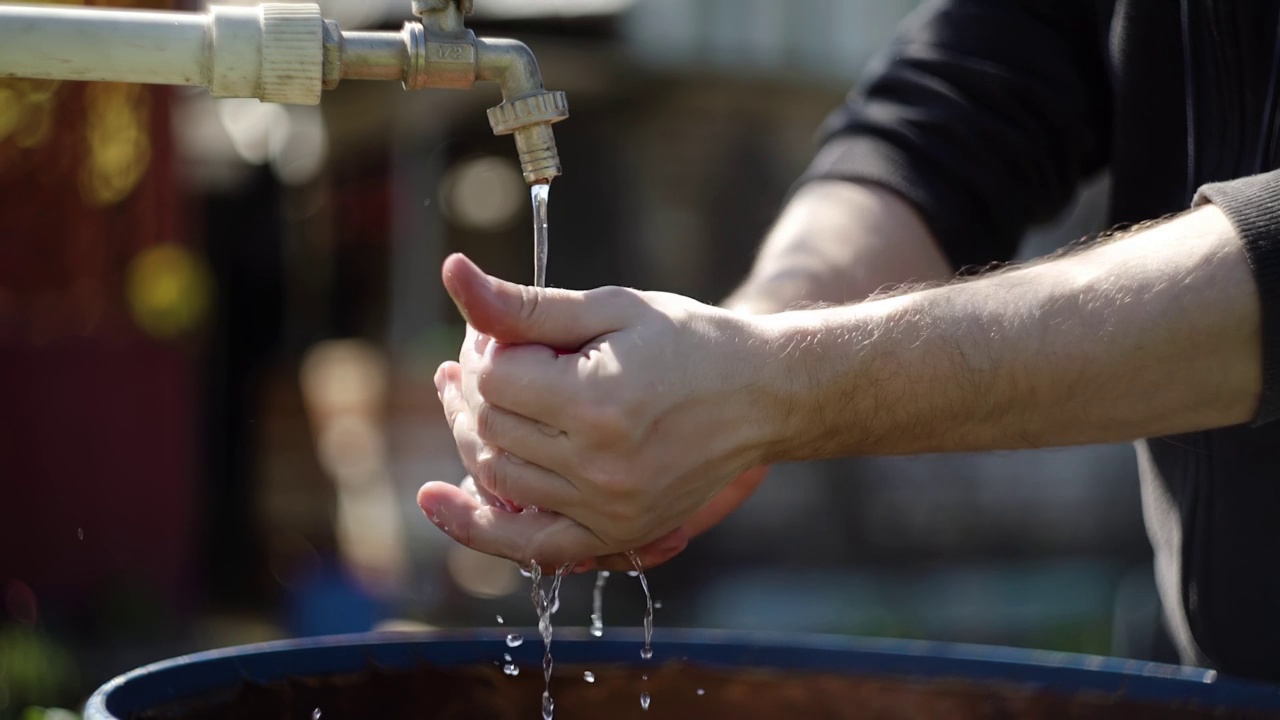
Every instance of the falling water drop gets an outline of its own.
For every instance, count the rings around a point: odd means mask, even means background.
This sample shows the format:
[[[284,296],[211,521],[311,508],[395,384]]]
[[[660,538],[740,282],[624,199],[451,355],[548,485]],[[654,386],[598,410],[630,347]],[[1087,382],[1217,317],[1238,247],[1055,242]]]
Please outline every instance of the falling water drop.
[[[513,663],[506,663],[503,668],[504,673],[509,676],[517,676],[519,673],[519,667]]]
[[[641,651],[641,657],[647,660],[652,657],[653,605],[651,595],[639,556],[629,551],[628,556],[635,568],[635,573],[639,578],[646,600],[646,610],[644,618],[644,645]]]
[[[583,678],[586,682],[591,683],[595,683],[595,678],[594,674],[590,671],[585,671],[583,674]]]
[[[77,531],[78,539],[83,541],[84,537],[84,532],[83,528],[79,528]]]
[[[607,581],[610,575],[609,571],[603,570],[598,572],[593,591],[593,598],[590,630],[590,634],[595,637],[602,637],[603,633],[603,613],[602,609],[603,597],[603,592]]]
[[[640,699],[640,704],[642,708],[647,711],[650,705],[650,697],[648,692],[641,692]]]
[[[312,720],[320,720],[322,715],[320,708],[315,708],[311,716]]]
[[[506,643],[508,647],[518,647],[523,643],[523,639],[521,635],[513,633],[506,636]]]
[[[498,625],[504,624],[504,620],[502,616],[501,615],[497,615],[496,617],[496,621]]]
[[[697,696],[704,696],[705,694],[705,689],[701,688],[698,688],[696,692]]]

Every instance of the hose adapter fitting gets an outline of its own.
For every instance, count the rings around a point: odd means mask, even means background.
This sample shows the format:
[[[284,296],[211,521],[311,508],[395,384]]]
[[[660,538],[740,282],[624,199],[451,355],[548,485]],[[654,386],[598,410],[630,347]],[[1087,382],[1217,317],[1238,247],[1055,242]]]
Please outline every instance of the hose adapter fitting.
[[[551,125],[568,117],[567,97],[562,91],[545,91],[506,101],[488,110],[489,122],[495,135],[514,135],[524,177],[529,184],[544,183],[561,174],[561,165]]]

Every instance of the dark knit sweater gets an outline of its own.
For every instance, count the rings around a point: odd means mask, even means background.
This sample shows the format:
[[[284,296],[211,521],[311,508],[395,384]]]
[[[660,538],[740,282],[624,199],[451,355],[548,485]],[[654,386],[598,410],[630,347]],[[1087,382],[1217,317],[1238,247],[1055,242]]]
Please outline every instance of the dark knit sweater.
[[[1105,169],[1112,173],[1111,218],[1115,224],[1140,223],[1211,201],[1221,207],[1242,237],[1262,300],[1264,391],[1253,424],[1138,443],[1144,507],[1169,628],[1186,662],[1214,667],[1228,673],[1280,681],[1280,421],[1280,353],[1280,170],[1280,91],[1276,69],[1280,56],[1280,1],[1251,0],[935,0],[910,17],[860,88],[828,121],[825,139],[804,179],[835,178],[886,185],[917,207],[957,269],[1009,259],[1025,229],[1062,211],[1082,180]]]

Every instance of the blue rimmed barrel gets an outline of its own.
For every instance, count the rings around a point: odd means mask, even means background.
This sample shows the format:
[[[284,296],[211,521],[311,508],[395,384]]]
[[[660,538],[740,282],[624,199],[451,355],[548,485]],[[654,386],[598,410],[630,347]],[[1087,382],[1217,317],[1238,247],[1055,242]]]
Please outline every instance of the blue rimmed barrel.
[[[1027,716],[1092,717],[1097,707],[1131,704],[1156,717],[1280,717],[1280,687],[1221,676],[1212,671],[1127,660],[1007,648],[838,636],[781,635],[709,631],[672,631],[658,634],[653,661],[640,660],[641,638],[631,630],[612,630],[601,640],[579,631],[558,631],[553,645],[556,667],[578,673],[555,678],[552,691],[581,705],[591,696],[567,691],[582,683],[582,668],[595,668],[603,678],[612,669],[616,683],[637,697],[652,676],[653,708],[643,718],[674,717],[663,711],[663,692],[673,677],[689,680],[665,708],[684,708],[687,716],[717,717],[718,682],[741,685],[719,698],[726,701],[731,691],[741,712],[743,693],[757,693],[760,707],[769,706],[770,696],[811,677],[824,679],[796,697],[812,697],[847,687],[863,694],[851,696],[848,717],[912,717],[922,712],[932,717],[1009,717],[1010,707]],[[329,699],[370,677],[371,668],[387,676],[430,669],[481,669],[499,676],[504,653],[526,668],[522,693],[535,708],[541,686],[542,646],[535,635],[514,649],[504,642],[508,629],[403,634],[372,634],[278,642],[212,651],[161,662],[121,676],[98,689],[86,707],[86,720],[128,720],[139,717],[184,717],[182,708],[217,701],[224,716],[244,716],[235,707],[238,686],[265,689],[291,682],[313,687],[329,678],[347,678],[327,689]],[[310,702],[273,717],[312,717]],[[608,713],[613,719],[643,712],[635,702]],[[912,699],[912,693],[938,697],[939,709]],[[867,697],[875,698],[884,712],[868,712]],[[691,705],[691,687],[698,686],[698,705]],[[569,717],[583,712],[561,704]],[[453,691],[448,682],[433,693]]]

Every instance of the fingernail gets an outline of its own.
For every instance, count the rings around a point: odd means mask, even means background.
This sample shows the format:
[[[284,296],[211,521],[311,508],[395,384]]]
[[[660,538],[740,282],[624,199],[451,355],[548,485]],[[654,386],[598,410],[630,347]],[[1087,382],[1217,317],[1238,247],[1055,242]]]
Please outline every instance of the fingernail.
[[[436,502],[431,500],[427,500],[422,502],[421,506],[424,513],[429,520],[438,527],[442,527],[442,520],[440,516],[440,505]]]

